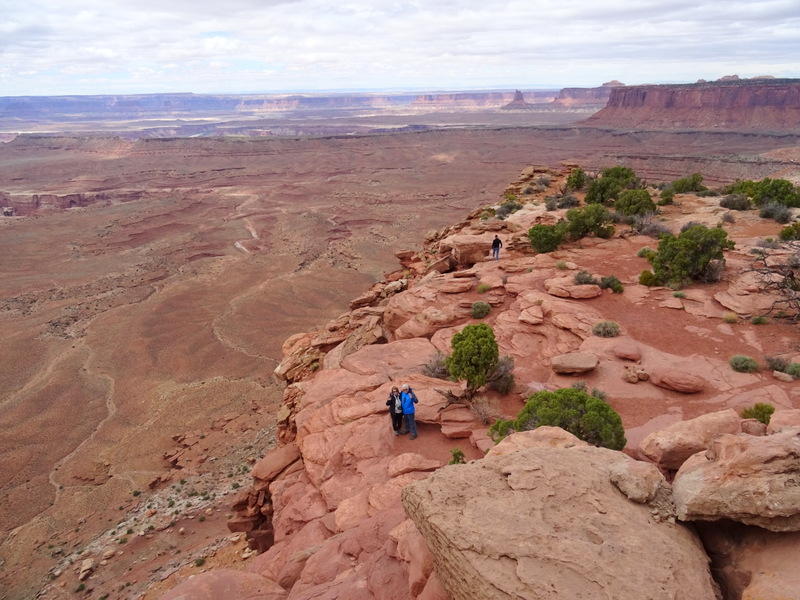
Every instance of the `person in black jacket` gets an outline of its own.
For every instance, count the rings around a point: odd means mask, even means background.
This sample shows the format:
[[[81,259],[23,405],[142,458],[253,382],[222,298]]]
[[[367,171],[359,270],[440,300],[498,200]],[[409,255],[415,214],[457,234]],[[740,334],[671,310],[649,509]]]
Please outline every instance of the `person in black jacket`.
[[[401,432],[403,421],[403,415],[401,395],[397,387],[393,387],[389,395],[389,398],[386,403],[389,407],[389,411],[391,418],[394,435],[396,436],[406,432]]]

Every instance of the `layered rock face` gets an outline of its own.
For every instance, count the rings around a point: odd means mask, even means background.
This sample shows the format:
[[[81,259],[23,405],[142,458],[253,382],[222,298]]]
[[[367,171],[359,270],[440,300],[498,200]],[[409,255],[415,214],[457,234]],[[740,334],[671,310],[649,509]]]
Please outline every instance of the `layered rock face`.
[[[607,106],[587,120],[589,124],[619,128],[666,129],[716,129],[742,131],[800,131],[800,80],[771,80],[759,79],[711,82],[683,85],[654,85],[619,87],[612,88]]]

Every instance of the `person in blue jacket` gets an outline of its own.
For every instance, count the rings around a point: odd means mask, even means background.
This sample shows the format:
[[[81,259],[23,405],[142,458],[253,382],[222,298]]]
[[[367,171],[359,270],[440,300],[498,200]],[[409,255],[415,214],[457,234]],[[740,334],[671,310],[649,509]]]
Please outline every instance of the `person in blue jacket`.
[[[410,439],[416,439],[417,435],[417,430],[415,420],[415,404],[419,402],[415,394],[408,384],[403,384],[401,388],[401,398],[403,417],[406,433],[410,432],[411,434]]]

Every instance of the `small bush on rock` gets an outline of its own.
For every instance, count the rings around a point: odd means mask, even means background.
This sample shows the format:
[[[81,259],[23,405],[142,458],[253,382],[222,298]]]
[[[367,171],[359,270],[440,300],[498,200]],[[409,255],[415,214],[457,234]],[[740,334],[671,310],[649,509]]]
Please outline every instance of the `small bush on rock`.
[[[751,407],[742,410],[741,414],[742,418],[747,419],[754,418],[766,425],[769,424],[771,417],[775,410],[774,406],[766,403],[758,403]]]
[[[765,356],[765,361],[767,365],[770,370],[775,371],[783,372],[787,367],[789,363],[785,358],[778,356]]]
[[[481,319],[485,317],[490,313],[491,307],[488,303],[480,301],[472,303],[471,312],[471,316],[476,319]]]
[[[484,283],[481,283],[477,285],[476,290],[479,294],[482,294],[487,292],[492,289],[492,286],[488,284]]]
[[[574,279],[574,283],[577,285],[595,285],[599,284],[598,280],[591,274],[585,270],[581,270],[575,274]]]
[[[624,287],[620,280],[615,276],[611,275],[602,277],[599,284],[602,289],[611,289],[613,293],[618,294],[623,293]]]
[[[611,321],[602,321],[595,324],[592,331],[595,336],[607,338],[616,337],[620,334],[620,327],[618,323]]]
[[[758,363],[750,357],[742,355],[736,355],[729,360],[729,363],[732,369],[738,372],[749,373],[753,373],[760,370]]]
[[[576,190],[580,190],[586,185],[587,179],[586,174],[583,169],[577,168],[572,170],[567,178],[566,183],[569,189]]]
[[[800,379],[800,363],[789,363],[784,370],[784,372],[790,375],[795,379]]]
[[[767,319],[765,316],[761,315],[756,315],[751,318],[751,323],[754,325],[762,325],[767,323]]]

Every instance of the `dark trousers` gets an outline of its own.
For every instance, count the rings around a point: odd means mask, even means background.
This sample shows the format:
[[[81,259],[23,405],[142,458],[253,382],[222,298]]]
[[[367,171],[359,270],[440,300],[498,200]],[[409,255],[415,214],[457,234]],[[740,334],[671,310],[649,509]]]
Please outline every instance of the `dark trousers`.
[[[391,413],[392,425],[394,431],[399,431],[402,427],[403,421],[403,417],[402,413],[399,414]]]
[[[415,413],[405,414],[404,413],[403,418],[405,422],[406,431],[410,432],[412,437],[417,437],[417,430],[415,420]]]

